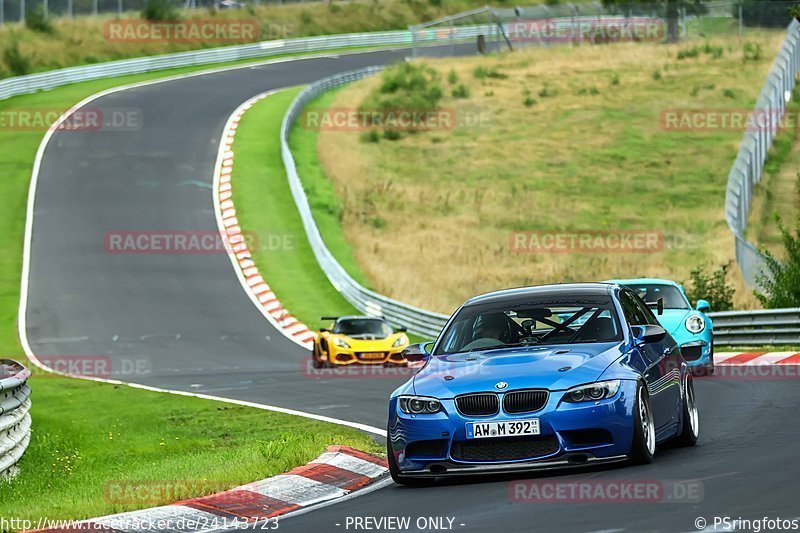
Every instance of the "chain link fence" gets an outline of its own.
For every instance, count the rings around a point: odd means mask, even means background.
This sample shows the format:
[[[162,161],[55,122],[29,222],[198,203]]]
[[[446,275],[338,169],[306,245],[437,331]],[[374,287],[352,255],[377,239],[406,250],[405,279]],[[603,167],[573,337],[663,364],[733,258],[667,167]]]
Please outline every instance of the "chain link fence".
[[[13,477],[16,473],[16,466],[29,444],[31,427],[30,406],[30,390],[27,381],[30,376],[30,371],[20,364],[11,360],[0,360],[0,478]]]
[[[755,245],[747,241],[745,237],[750,206],[756,185],[760,182],[769,150],[778,131],[780,123],[795,86],[797,73],[800,66],[800,24],[794,19],[788,28],[786,37],[779,51],[756,103],[751,119],[756,126],[747,129],[728,177],[725,205],[726,220],[735,238],[735,251],[736,259],[745,282],[750,286],[755,285],[764,265],[764,260]]]

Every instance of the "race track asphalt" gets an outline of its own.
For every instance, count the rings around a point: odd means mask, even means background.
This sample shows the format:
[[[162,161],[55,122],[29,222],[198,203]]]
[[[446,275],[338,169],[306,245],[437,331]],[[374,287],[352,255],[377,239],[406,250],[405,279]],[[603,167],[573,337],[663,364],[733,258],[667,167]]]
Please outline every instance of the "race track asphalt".
[[[166,388],[205,393],[301,410],[384,428],[387,397],[403,378],[361,379],[313,378],[304,373],[306,352],[274,330],[245,295],[225,254],[108,254],[103,240],[109,231],[217,231],[210,188],[219,139],[226,120],[240,103],[263,91],[307,83],[340,71],[401,60],[407,51],[395,50],[301,60],[239,69],[134,88],[102,97],[89,107],[138,110],[142,118],[142,129],[131,131],[63,131],[55,133],[44,154],[35,199],[27,314],[27,336],[33,352],[45,359],[96,356],[113,360],[114,378]],[[695,531],[695,518],[704,517],[712,525],[714,516],[800,518],[797,444],[800,424],[796,381],[705,380],[697,383],[702,438],[695,449],[661,449],[654,464],[635,468],[607,468],[562,475],[557,480],[614,480],[699,481],[703,496],[692,503],[517,503],[509,496],[509,482],[520,479],[542,479],[532,476],[464,480],[425,488],[389,487],[281,522],[280,531],[364,531],[351,525],[354,517],[409,516],[413,532],[419,517],[452,517],[454,531]]]

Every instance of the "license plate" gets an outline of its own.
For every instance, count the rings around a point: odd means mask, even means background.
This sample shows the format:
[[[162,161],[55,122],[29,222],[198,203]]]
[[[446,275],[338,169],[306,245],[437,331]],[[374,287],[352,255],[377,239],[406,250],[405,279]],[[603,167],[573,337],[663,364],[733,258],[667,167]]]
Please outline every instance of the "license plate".
[[[540,435],[540,426],[539,419],[527,419],[523,420],[492,422],[477,422],[467,423],[466,427],[467,437],[469,439],[516,436],[523,435]]]
[[[386,356],[385,355],[384,353],[376,352],[370,352],[366,353],[362,353],[361,355],[362,359],[373,360],[382,359]]]

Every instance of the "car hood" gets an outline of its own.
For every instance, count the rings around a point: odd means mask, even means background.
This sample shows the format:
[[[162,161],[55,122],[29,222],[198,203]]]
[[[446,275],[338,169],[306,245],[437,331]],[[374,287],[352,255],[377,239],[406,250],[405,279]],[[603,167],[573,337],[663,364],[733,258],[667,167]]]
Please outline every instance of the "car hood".
[[[552,390],[564,390],[573,386],[595,381],[612,362],[622,356],[622,343],[595,343],[578,345],[543,347],[544,346],[514,348],[431,357],[427,365],[415,375],[413,384],[415,394],[424,395],[445,399],[466,393],[499,390],[494,387],[500,380],[508,384],[505,390],[529,388],[546,388]]]
[[[698,314],[690,309],[664,309],[662,314],[656,316],[659,322],[670,334],[674,339],[678,334],[682,335],[689,332],[684,327],[685,319],[692,314]]]

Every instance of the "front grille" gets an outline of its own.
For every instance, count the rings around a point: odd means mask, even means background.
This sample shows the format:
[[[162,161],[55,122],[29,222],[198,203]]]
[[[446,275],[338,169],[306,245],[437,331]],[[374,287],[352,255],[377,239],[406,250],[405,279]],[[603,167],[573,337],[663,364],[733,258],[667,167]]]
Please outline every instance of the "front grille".
[[[504,411],[508,413],[524,413],[537,411],[541,409],[546,405],[548,397],[548,391],[544,390],[526,390],[522,391],[515,391],[507,393],[504,397],[503,404]]]
[[[515,460],[532,459],[552,454],[558,451],[559,445],[555,436],[521,436],[519,437],[510,437],[479,439],[460,441],[454,441],[451,448],[451,455],[454,459],[462,461],[481,462],[511,461]]]
[[[478,394],[473,394],[456,397],[455,401],[458,411],[462,414],[468,416],[487,416],[496,414],[499,410],[499,401],[497,395],[493,393],[480,393]]]

